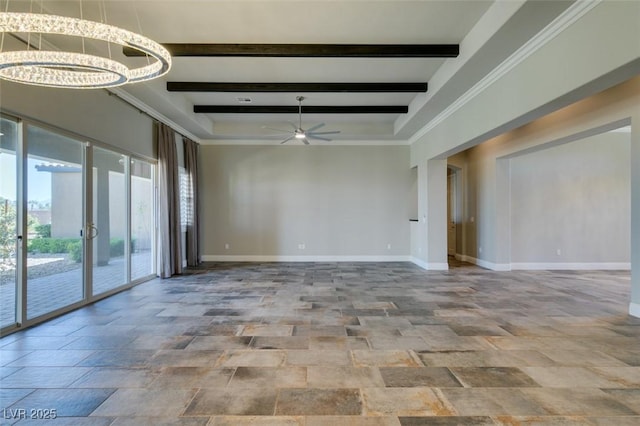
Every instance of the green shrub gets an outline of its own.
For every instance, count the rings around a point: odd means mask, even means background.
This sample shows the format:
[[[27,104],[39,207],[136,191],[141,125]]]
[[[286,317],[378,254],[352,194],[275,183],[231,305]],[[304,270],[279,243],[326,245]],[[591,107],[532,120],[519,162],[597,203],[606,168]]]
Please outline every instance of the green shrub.
[[[51,224],[47,224],[43,225],[39,225],[35,226],[35,230],[38,237],[39,238],[51,238]]]
[[[28,242],[27,249],[29,253],[49,253],[49,239],[30,239]]]
[[[123,256],[124,254],[124,240],[119,238],[114,238],[110,240],[110,257],[114,257]]]
[[[34,239],[30,239],[28,243],[28,252],[33,253],[69,253],[69,245],[79,241],[79,239],[73,238],[36,238]]]
[[[125,252],[125,244],[124,239],[118,238],[112,238],[110,241],[110,257],[124,256]],[[130,246],[130,250],[133,254],[135,247],[135,240],[132,240]]]
[[[28,247],[29,253],[69,253],[72,260],[78,263],[82,261],[82,240],[71,238],[36,238],[29,240]],[[124,256],[124,240],[120,238],[114,238],[110,240],[110,257],[115,257]],[[135,240],[131,240],[131,252],[134,252]]]

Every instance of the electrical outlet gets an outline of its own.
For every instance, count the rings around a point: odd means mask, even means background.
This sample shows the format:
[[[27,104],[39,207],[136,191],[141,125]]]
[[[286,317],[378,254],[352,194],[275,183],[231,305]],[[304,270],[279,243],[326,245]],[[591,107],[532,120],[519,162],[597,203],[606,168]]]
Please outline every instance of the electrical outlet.
[[[556,251],[557,256],[561,256],[561,250],[559,247]]]
[[[298,249],[301,250],[305,250],[305,248],[306,248],[304,243],[300,243],[299,245],[298,243]]]
[[[224,250],[228,250],[230,249],[230,245],[229,243],[225,243],[224,248],[226,249]]]
[[[478,253],[482,253],[482,247],[478,247]]]
[[[391,244],[387,244],[387,250],[391,250]]]

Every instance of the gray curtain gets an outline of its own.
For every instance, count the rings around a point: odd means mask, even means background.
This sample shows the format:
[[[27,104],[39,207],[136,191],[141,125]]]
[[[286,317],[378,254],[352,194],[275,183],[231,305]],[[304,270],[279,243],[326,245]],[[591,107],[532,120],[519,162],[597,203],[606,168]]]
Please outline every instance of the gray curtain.
[[[195,142],[187,138],[183,138],[185,168],[187,176],[186,201],[186,218],[184,218],[186,223],[186,254],[188,266],[196,266],[200,264],[199,225],[199,210],[198,187],[198,151],[199,145]]]
[[[180,204],[179,189],[179,175],[175,133],[170,127],[162,123],[156,123],[156,134],[158,158],[158,216],[159,220],[158,227],[158,273],[161,278],[167,278],[173,275],[182,273]]]

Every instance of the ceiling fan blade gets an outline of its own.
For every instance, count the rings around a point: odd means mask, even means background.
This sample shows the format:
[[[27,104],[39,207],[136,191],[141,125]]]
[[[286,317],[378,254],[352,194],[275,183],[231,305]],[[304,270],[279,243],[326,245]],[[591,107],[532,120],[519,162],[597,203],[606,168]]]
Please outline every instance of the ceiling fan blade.
[[[307,132],[312,132],[316,129],[318,129],[324,126],[326,124],[324,123],[320,123],[307,130]]]
[[[295,138],[295,136],[292,136],[282,141],[280,144],[283,144]]]
[[[338,134],[341,132],[339,131],[335,131],[317,132],[313,132],[307,131],[307,134],[314,135],[323,135],[334,134]]]
[[[311,134],[307,136],[311,137],[309,138],[316,139],[326,141],[332,141],[332,139],[330,139],[323,137],[318,136]]]
[[[307,138],[306,137],[301,139],[302,141],[305,145],[309,145],[310,144]]]

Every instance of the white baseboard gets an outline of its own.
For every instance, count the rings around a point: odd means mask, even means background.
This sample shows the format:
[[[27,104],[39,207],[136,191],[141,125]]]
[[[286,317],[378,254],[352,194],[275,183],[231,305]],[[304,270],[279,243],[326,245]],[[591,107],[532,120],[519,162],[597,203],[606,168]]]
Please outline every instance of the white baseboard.
[[[460,255],[456,254],[456,259],[462,261],[471,263],[490,270],[497,271],[526,270],[631,270],[631,263],[602,262],[598,263],[591,262],[577,263],[579,262],[569,263],[546,263],[542,262],[538,263],[519,263],[499,264],[465,255]]]
[[[448,263],[429,263],[422,260],[411,256],[410,261],[420,267],[426,270],[446,270],[450,269]]]
[[[577,262],[573,263],[512,263],[510,267],[514,270],[631,270],[631,264],[622,262],[622,263],[607,262],[595,263],[588,263],[590,262],[580,263]]]
[[[351,256],[347,255],[343,256],[331,256],[309,255],[298,256],[294,255],[202,255],[202,261],[231,262],[406,262],[411,261],[410,256],[379,256],[375,255]]]
[[[449,270],[448,263],[430,263],[412,256],[384,256],[374,255],[352,256],[348,255],[342,256],[326,256],[308,255],[304,256],[288,255],[202,255],[202,261],[231,262],[411,262],[426,270]],[[456,254],[456,259],[476,265],[494,271],[529,270],[631,270],[631,263],[521,263],[501,264],[495,263],[465,255]]]
[[[410,261],[416,265],[426,270],[428,270],[428,263],[422,260],[415,257],[411,257]]]
[[[455,258],[460,261],[471,263],[473,264],[477,264],[477,259],[470,256],[465,255],[461,254],[456,254]]]
[[[456,259],[466,262],[471,263],[486,269],[503,272],[508,271],[512,269],[510,264],[499,264],[480,259],[465,255],[456,255]]]
[[[629,315],[639,318],[640,318],[640,303],[635,303],[631,302],[629,306]]]

